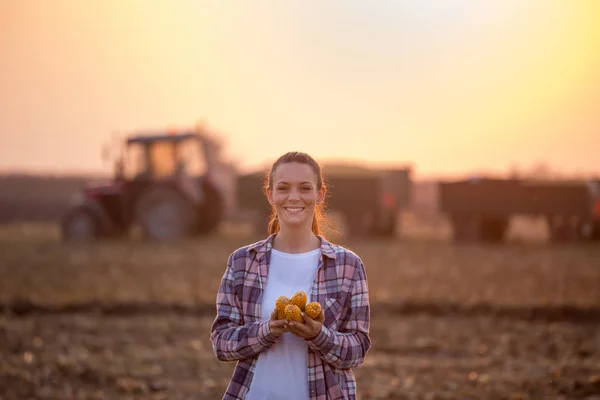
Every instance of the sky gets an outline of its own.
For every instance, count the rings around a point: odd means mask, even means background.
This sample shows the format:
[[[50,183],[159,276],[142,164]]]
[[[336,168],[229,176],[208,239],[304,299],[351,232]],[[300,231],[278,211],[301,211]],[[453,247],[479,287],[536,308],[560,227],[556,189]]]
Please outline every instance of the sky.
[[[269,164],[288,150],[306,151],[320,161],[349,160],[380,165],[411,165],[416,177],[461,175],[479,171],[505,171],[514,166],[525,168],[542,162],[560,171],[600,175],[600,0],[510,0],[487,2],[460,0],[300,1],[104,0],[0,1],[0,171],[63,172],[110,172],[112,165],[101,159],[101,148],[115,135],[180,127],[192,127],[200,120],[224,139],[225,156],[245,172]]]

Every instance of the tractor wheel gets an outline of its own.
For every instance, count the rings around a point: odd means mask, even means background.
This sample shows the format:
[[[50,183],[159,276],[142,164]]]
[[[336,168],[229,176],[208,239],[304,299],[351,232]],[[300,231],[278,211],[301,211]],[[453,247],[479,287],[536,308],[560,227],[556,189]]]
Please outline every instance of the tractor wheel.
[[[80,242],[92,240],[100,236],[100,226],[97,220],[89,210],[83,207],[77,207],[77,208],[70,210],[64,217],[61,222],[61,235],[63,240],[71,242]]]
[[[207,234],[213,232],[219,225],[223,217],[224,209],[224,200],[216,188],[208,183],[203,186],[205,200],[199,211],[199,215],[197,229],[197,234]]]
[[[190,235],[196,223],[196,219],[192,205],[176,191],[172,189],[162,188],[155,188],[148,191],[141,196],[137,204],[136,215],[136,219],[140,226],[143,235],[147,238],[157,240],[169,240],[176,239]]]

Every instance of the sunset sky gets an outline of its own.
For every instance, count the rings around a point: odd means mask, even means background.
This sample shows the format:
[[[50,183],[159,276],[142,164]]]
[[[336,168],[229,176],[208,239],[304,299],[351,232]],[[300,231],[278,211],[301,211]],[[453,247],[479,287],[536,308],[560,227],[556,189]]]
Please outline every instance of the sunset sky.
[[[600,173],[600,0],[406,1],[268,1],[50,0],[0,0],[0,171],[109,172],[111,165],[103,163],[99,151],[112,133],[193,125],[201,119],[225,137],[226,155],[244,171],[270,162],[287,150],[306,151],[320,160],[362,160],[379,164],[412,163],[416,176],[456,175],[481,170],[506,171],[512,164],[527,167],[541,161],[566,172]]]

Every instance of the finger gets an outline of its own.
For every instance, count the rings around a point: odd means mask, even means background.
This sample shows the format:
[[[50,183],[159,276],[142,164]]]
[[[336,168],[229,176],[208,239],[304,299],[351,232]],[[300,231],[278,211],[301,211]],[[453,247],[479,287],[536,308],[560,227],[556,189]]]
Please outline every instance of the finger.
[[[314,327],[314,324],[315,326],[317,320],[313,319],[309,316],[304,313],[301,314],[304,319],[306,325],[310,327]]]
[[[288,330],[288,331],[292,332],[296,330],[295,324],[292,321],[286,320],[286,324],[285,325]]]
[[[290,322],[289,325],[289,331],[299,336],[304,336],[310,332],[310,328],[305,324],[304,324],[297,322]]]
[[[271,326],[277,328],[281,328],[285,327],[286,323],[286,321],[284,320],[276,320],[271,323]]]
[[[285,325],[276,323],[276,322],[280,322],[278,321],[276,321],[271,324],[270,329],[272,331],[282,331],[284,330],[284,326]]]
[[[312,318],[308,316],[308,315],[303,312],[302,311],[301,315],[304,320],[305,324],[306,323],[312,322]]]
[[[296,328],[297,327],[290,326],[289,328],[288,326],[287,332],[289,332],[295,335],[296,336],[300,337],[304,337],[304,333]]]
[[[314,325],[315,322],[319,322],[323,324],[324,322],[324,314],[322,310],[319,315],[315,318],[312,318],[307,315],[303,313],[301,314],[303,317],[305,321],[308,325]]]

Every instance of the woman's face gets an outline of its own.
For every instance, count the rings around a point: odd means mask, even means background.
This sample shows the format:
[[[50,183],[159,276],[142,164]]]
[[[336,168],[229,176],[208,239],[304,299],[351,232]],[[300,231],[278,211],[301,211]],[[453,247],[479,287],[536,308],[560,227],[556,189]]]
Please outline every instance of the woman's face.
[[[306,164],[293,162],[291,163],[284,163],[277,166],[272,176],[272,184],[267,194],[271,205],[275,207],[281,226],[286,226],[290,228],[294,228],[305,226],[310,230],[316,204],[322,200],[322,194],[317,188],[317,177],[311,166]]]

